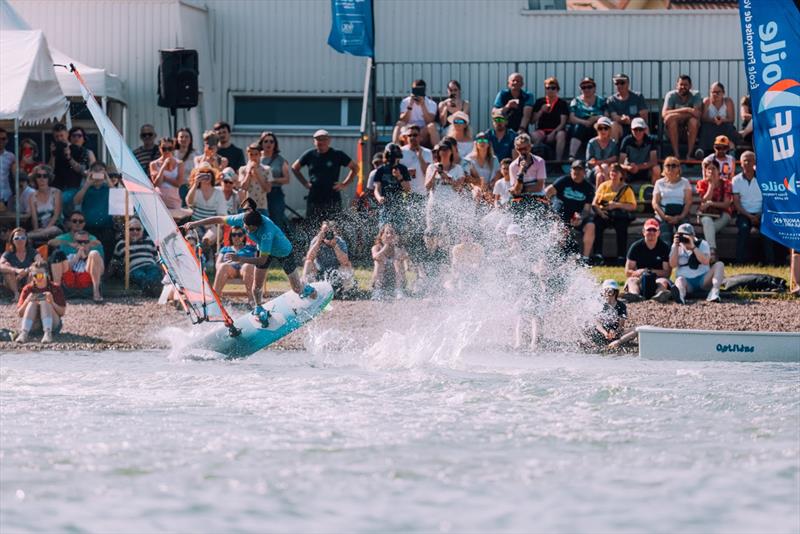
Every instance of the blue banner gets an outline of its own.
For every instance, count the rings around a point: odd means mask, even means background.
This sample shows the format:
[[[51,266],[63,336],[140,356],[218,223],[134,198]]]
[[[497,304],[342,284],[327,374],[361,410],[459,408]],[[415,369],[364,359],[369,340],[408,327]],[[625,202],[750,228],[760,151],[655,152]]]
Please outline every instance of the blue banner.
[[[757,179],[762,191],[763,203],[761,232],[770,238],[796,250],[800,250],[800,141],[800,39],[800,12],[796,4],[790,0],[740,0],[740,12],[744,53],[745,71],[750,94],[754,129],[753,137],[756,155]]]
[[[332,10],[332,24],[328,40],[328,44],[340,53],[347,53],[357,56],[363,56],[374,57],[374,34],[372,4],[372,0],[331,0]]]

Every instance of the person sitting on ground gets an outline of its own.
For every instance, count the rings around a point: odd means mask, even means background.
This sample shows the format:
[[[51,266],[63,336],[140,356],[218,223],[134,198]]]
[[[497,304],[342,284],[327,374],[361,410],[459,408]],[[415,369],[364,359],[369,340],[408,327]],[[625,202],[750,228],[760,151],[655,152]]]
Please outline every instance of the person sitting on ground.
[[[690,76],[681,73],[676,80],[676,89],[669,91],[665,96],[661,113],[671,146],[673,156],[679,159],[679,140],[681,132],[686,130],[688,145],[686,159],[691,159],[693,155],[698,159],[703,156],[702,152],[695,153],[694,150],[700,126],[700,121],[702,114],[702,98],[698,92],[691,90],[692,82]]]
[[[85,217],[81,212],[75,211],[69,218],[71,231],[60,235],[49,241],[48,245],[57,249],[52,256],[51,265],[53,281],[63,286],[66,295],[70,297],[88,297],[88,291],[91,287],[93,301],[98,302],[103,301],[100,287],[105,267],[102,244],[96,237],[90,234],[84,229],[85,223]]]
[[[626,304],[618,298],[620,291],[619,283],[612,279],[608,279],[603,282],[601,287],[604,300],[603,307],[593,327],[588,333],[589,340],[595,348],[600,349],[609,347],[611,343],[620,339],[625,332],[625,323],[628,317]]]
[[[709,290],[706,300],[710,302],[720,302],[719,290],[724,279],[724,264],[718,260],[711,265],[711,255],[708,241],[696,238],[693,226],[689,222],[679,226],[672,243],[669,259],[670,267],[676,270],[675,288],[676,288],[675,300],[682,304],[686,304],[686,298],[701,290]]]
[[[736,264],[746,263],[749,246],[750,235],[753,228],[760,228],[763,205],[761,189],[756,179],[756,157],[753,151],[744,151],[740,157],[742,171],[733,178],[732,187],[733,203],[737,213],[736,222],[737,227]],[[774,264],[774,258],[773,241],[761,233],[763,260],[766,264]]]
[[[721,135],[714,140],[713,153],[705,157],[703,161],[716,161],[718,164],[720,177],[725,180],[732,181],[735,171],[736,165],[736,161],[734,157],[728,153],[731,149],[732,145],[728,137]]]
[[[536,100],[533,105],[533,115],[532,120],[536,125],[536,129],[531,135],[533,145],[544,144],[555,147],[555,160],[563,160],[567,137],[567,122],[570,112],[568,104],[565,100],[559,98],[558,92],[560,88],[558,80],[554,77],[550,77],[544,80],[545,97]]]
[[[617,92],[606,99],[607,111],[612,122],[611,137],[618,142],[631,133],[631,123],[634,118],[639,117],[647,121],[648,113],[648,107],[645,99],[641,94],[630,90],[630,80],[627,74],[620,73],[613,76],[613,82]]]
[[[510,194],[511,185],[510,178],[511,178],[509,169],[512,162],[511,158],[505,158],[500,163],[500,168],[501,178],[495,181],[493,189],[494,201],[494,208],[507,208],[511,198],[511,192]]]
[[[215,188],[218,178],[218,172],[213,167],[206,163],[201,163],[192,172],[190,176],[190,188],[186,198],[187,204],[192,210],[191,221],[199,221],[210,217],[226,215],[228,210],[226,200],[221,190]],[[208,258],[212,256],[209,252],[216,247],[217,229],[211,226],[200,228],[201,242]]]
[[[670,299],[670,284],[669,279],[671,272],[669,262],[670,248],[660,237],[660,225],[656,219],[651,218],[646,220],[643,226],[643,238],[633,243],[628,251],[625,266],[625,273],[627,280],[625,285],[627,294],[646,299],[652,298],[657,301],[663,303]]]
[[[41,256],[32,246],[28,239],[26,230],[21,227],[16,227],[9,233],[4,252],[0,258],[0,273],[2,273],[5,285],[13,294],[13,301],[16,302],[19,298],[19,287],[27,283],[30,269],[34,264],[42,261]]]
[[[43,332],[42,343],[49,343],[53,341],[53,335],[61,331],[63,317],[66,311],[66,301],[61,286],[50,280],[46,264],[42,262],[35,264],[30,270],[32,280],[22,288],[17,305],[17,314],[21,318],[20,331],[15,341],[20,344],[28,341],[30,335],[40,330]]]
[[[228,161],[228,165],[224,165],[222,168],[229,166],[235,169],[239,168],[245,164],[245,159],[243,151],[232,143],[231,138],[231,128],[230,124],[224,121],[219,121],[214,124],[213,129],[218,138],[218,155]]]
[[[392,141],[398,143],[400,139],[400,134],[404,126],[415,125],[419,127],[422,138],[421,143],[428,146],[433,146],[439,142],[439,134],[437,124],[437,114],[438,108],[435,102],[426,95],[426,82],[420,78],[412,82],[411,94],[401,101],[399,119],[393,131]]]
[[[376,237],[371,253],[374,264],[372,282],[373,287],[372,300],[383,300],[387,297],[387,293],[394,285],[396,298],[401,299],[405,297],[405,289],[407,285],[407,271],[408,255],[403,247],[397,234],[391,224],[384,224]]]
[[[102,251],[104,258],[111,258],[113,254],[113,249],[116,242],[115,237],[114,219],[109,212],[109,177],[104,163],[98,161],[91,166],[87,178],[74,197],[74,203],[81,206],[80,210],[75,210],[85,221],[84,229],[95,236],[102,243]]]
[[[717,161],[705,159],[702,164],[703,177],[697,184],[697,192],[700,199],[700,204],[698,208],[698,217],[703,228],[703,234],[710,247],[712,264],[717,256],[716,233],[726,226],[731,221],[732,199],[732,185],[729,180],[721,178],[719,172],[719,165]]]
[[[51,167],[44,165],[39,165],[34,170],[33,174],[36,193],[29,198],[29,212],[31,216],[31,225],[32,229],[28,234],[29,239],[45,241],[61,234],[62,230],[59,225],[62,212],[62,200],[61,191],[51,185],[53,178],[53,173]]]
[[[175,209],[180,208],[182,203],[179,192],[179,189],[182,184],[183,170],[184,163],[176,158],[174,154],[176,143],[171,137],[163,137],[159,142],[160,157],[150,162],[149,167],[149,176],[156,190],[159,194],[168,209]]]
[[[132,217],[129,222],[130,242],[129,252],[130,270],[130,281],[142,291],[146,296],[157,297],[161,293],[162,285],[163,270],[159,265],[158,255],[156,247],[150,238],[145,236],[143,225],[138,218]],[[113,263],[109,270],[115,273],[119,273],[124,277],[126,244],[124,239],[120,239],[115,246],[114,252]]]
[[[194,158],[194,168],[198,167],[205,163],[218,171],[226,167],[230,166],[228,160],[223,156],[218,153],[219,147],[219,138],[217,134],[214,130],[208,130],[203,133],[204,152]]]
[[[324,221],[321,226],[320,231],[312,240],[304,262],[303,277],[304,282],[327,280],[334,289],[334,294],[338,299],[345,293],[353,289],[355,280],[353,268],[348,256],[348,245],[339,233],[337,225],[332,221]]]
[[[710,86],[710,96],[706,97],[703,101],[700,131],[700,137],[699,148],[706,154],[710,153],[717,143],[716,139],[721,136],[728,138],[736,138],[737,134],[734,124],[736,120],[735,107],[733,100],[725,94],[725,87],[721,82],[717,81]]]
[[[213,288],[217,295],[221,295],[224,288],[228,281],[232,279],[242,279],[245,287],[252,287],[255,274],[255,266],[251,264],[243,264],[237,261],[240,257],[254,258],[258,254],[255,245],[247,244],[244,229],[234,228],[229,233],[230,242],[228,246],[221,247],[217,255],[215,275]],[[255,304],[249,301],[251,307]]]
[[[680,225],[687,222],[692,203],[692,186],[688,179],[682,177],[680,162],[675,156],[665,158],[664,167],[664,177],[658,180],[655,185],[653,191],[652,205],[656,219],[660,221],[660,232],[665,242],[671,243],[675,229]]]
[[[272,174],[271,168],[261,164],[261,147],[256,143],[251,143],[247,149],[247,163],[238,169],[239,177],[239,188],[246,193],[247,197],[251,198],[255,201],[258,211],[262,214],[268,216],[269,213],[267,196],[271,191]]]
[[[470,111],[470,105],[469,101],[463,99],[461,91],[461,84],[456,80],[451,80],[448,84],[448,97],[444,99],[439,103],[438,107],[439,123],[444,128],[448,126],[451,122],[448,118],[457,112],[462,112],[469,117]]]
[[[199,227],[225,224],[234,228],[243,228],[248,238],[255,243],[259,252],[255,258],[238,257],[238,261],[243,264],[253,264],[256,268],[253,285],[247,288],[248,296],[255,304],[252,314],[257,317],[265,328],[269,323],[269,313],[265,311],[261,305],[262,291],[272,256],[279,260],[293,290],[302,298],[316,299],[318,293],[312,286],[303,284],[297,272],[297,265],[293,252],[292,244],[278,226],[267,217],[258,212],[255,202],[248,197],[242,204],[244,212],[237,215],[215,216],[187,223],[182,227],[187,231],[194,227]]]
[[[647,123],[639,117],[635,117],[631,123],[632,134],[624,138],[620,146],[620,155],[619,160],[628,175],[628,183],[638,181],[643,182],[654,183],[659,179],[661,170],[658,165],[657,146],[656,141],[648,132]]]
[[[573,98],[570,103],[569,130],[570,137],[569,150],[570,161],[575,159],[582,144],[588,142],[595,132],[594,125],[605,113],[605,101],[596,94],[596,83],[591,77],[584,77],[580,83],[581,94]]]
[[[558,206],[554,206],[568,229],[575,233],[581,234],[582,247],[580,247],[581,259],[585,264],[590,262],[589,256],[591,253],[595,237],[595,224],[592,215],[591,204],[595,194],[595,189],[585,178],[585,168],[583,160],[575,160],[571,165],[570,174],[562,177],[557,180],[544,191],[548,199],[555,197],[560,201]]]
[[[636,200],[633,190],[624,180],[624,172],[620,164],[615,163],[610,166],[609,174],[610,180],[603,182],[596,190],[593,202],[595,230],[594,251],[595,258],[603,259],[603,233],[606,228],[613,227],[616,234],[616,255],[618,264],[622,264],[624,260],[623,256],[627,249],[627,243],[628,227],[635,218]]]
[[[528,133],[528,127],[531,121],[533,110],[534,99],[532,94],[524,90],[524,79],[522,74],[516,72],[509,75],[506,89],[500,90],[496,96],[493,105],[493,113],[500,112],[507,118],[509,129],[518,133]]]
[[[492,110],[492,121],[493,127],[487,131],[487,135],[492,145],[493,151],[499,160],[510,158],[515,158],[517,155],[514,149],[514,142],[517,135],[515,131],[508,129],[508,120],[501,110]]]
[[[588,179],[597,187],[605,181],[609,179],[609,166],[618,161],[618,144],[611,136],[611,127],[612,123],[610,119],[606,117],[600,117],[594,125],[597,135],[588,142],[586,150],[586,159],[589,170]]]

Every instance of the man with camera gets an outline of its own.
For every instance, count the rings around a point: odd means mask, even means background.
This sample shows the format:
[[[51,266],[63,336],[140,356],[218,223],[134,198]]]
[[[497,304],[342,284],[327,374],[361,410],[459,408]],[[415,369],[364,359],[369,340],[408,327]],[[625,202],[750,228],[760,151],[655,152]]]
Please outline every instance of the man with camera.
[[[674,297],[677,302],[685,305],[685,298],[699,291],[709,290],[706,300],[710,302],[720,302],[719,290],[724,278],[724,264],[718,261],[710,266],[711,256],[710,246],[707,241],[697,238],[693,226],[689,223],[684,223],[679,226],[673,240],[669,258],[670,267],[676,269],[675,292]]]
[[[348,256],[348,247],[343,238],[338,234],[336,224],[331,221],[324,221],[317,235],[313,238],[304,262],[303,279],[306,284],[313,281],[328,280],[334,288],[335,296],[339,297],[342,293],[353,289],[355,284],[353,268]]]
[[[426,96],[426,82],[421,79],[413,81],[411,93],[401,101],[399,120],[394,129],[392,138],[395,143],[399,143],[402,127],[409,125],[418,125],[422,137],[420,141],[423,145],[432,147],[439,142],[439,135],[436,121],[438,109],[437,105],[433,100]]]
[[[70,222],[72,231],[61,235],[51,240],[48,244],[59,249],[53,255],[51,267],[54,281],[62,285],[67,296],[80,297],[88,297],[88,290],[92,290],[92,297],[95,302],[102,302],[102,297],[100,287],[102,276],[105,270],[101,243],[84,229],[85,219],[83,213],[75,211],[70,215]]]
[[[113,250],[115,243],[115,234],[113,217],[109,214],[109,192],[108,177],[106,165],[101,162],[95,162],[91,167],[86,179],[74,198],[74,205],[79,206],[85,220],[84,229],[98,238],[102,244],[102,249],[105,258],[110,258],[113,254]]]
[[[660,225],[656,219],[651,218],[646,220],[643,226],[643,238],[633,243],[627,253],[625,268],[627,295],[647,299],[651,298],[662,303],[666,302],[670,296],[670,285],[669,278],[671,271],[669,261],[670,249],[668,245],[660,239]]]
[[[384,153],[384,164],[377,169],[374,179],[374,196],[379,206],[379,224],[391,223],[396,229],[400,230],[404,227],[403,207],[403,196],[411,191],[411,179],[408,168],[400,162],[402,158],[402,151],[396,143],[391,143],[386,146]]]
[[[516,208],[524,209],[536,205],[532,202],[545,199],[545,193],[546,169],[544,160],[532,153],[532,145],[531,138],[524,133],[517,136],[515,140],[515,149],[518,154],[517,158],[513,160],[509,166],[510,182],[510,191],[514,198]]]

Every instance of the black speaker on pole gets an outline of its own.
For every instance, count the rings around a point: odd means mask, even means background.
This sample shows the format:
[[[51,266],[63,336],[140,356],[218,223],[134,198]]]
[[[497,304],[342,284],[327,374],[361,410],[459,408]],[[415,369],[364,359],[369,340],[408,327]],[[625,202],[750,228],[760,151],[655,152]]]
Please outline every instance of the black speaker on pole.
[[[158,106],[172,109],[183,108],[192,108],[198,105],[199,92],[198,77],[199,73],[198,64],[198,54],[196,50],[186,49],[159,50],[160,58],[158,76]]]

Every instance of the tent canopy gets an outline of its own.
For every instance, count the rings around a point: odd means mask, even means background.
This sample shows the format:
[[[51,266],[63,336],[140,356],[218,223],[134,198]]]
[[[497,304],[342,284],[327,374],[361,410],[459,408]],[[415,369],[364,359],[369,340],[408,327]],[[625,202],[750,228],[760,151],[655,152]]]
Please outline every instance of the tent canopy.
[[[42,32],[38,30],[20,31],[4,31],[0,32],[0,63],[3,67],[3,81],[0,85],[0,119],[11,120],[18,119],[24,123],[37,123],[62,117],[68,109],[69,105],[57,80],[49,48]]]

